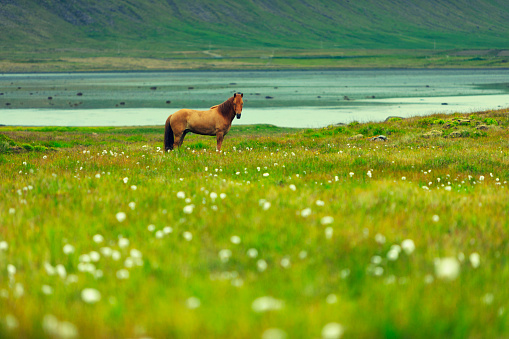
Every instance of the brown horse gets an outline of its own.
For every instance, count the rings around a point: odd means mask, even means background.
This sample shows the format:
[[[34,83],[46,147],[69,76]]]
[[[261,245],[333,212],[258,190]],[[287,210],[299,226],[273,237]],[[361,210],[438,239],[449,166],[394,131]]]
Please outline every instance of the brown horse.
[[[165,151],[173,150],[174,147],[181,147],[185,136],[189,131],[201,135],[215,135],[217,139],[217,150],[220,151],[223,139],[230,129],[233,120],[237,115],[237,119],[240,119],[243,106],[243,93],[236,93],[231,97],[221,104],[211,107],[208,111],[203,111],[187,109],[182,109],[174,113],[167,118],[165,127],[164,142]]]

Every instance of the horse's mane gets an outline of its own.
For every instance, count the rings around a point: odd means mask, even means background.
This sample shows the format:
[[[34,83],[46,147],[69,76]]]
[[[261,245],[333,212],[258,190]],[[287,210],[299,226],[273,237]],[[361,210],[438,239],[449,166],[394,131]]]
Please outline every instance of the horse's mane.
[[[218,110],[220,113],[222,115],[227,118],[231,118],[231,113],[234,109],[233,104],[234,97],[232,96],[221,104],[211,107],[212,108],[218,108]]]

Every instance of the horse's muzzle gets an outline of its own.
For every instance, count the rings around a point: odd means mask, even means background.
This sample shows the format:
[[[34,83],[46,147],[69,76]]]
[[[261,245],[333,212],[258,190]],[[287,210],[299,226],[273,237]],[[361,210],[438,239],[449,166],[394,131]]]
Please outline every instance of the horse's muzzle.
[[[241,114],[239,113],[236,114],[237,119],[240,119],[241,118]]]

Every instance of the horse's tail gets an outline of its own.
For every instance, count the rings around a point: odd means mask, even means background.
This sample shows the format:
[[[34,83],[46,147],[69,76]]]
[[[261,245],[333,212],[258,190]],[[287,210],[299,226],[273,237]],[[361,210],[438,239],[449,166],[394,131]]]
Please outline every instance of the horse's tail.
[[[170,151],[168,150],[173,150],[174,140],[174,136],[170,123],[170,118],[168,118],[166,122],[165,128],[164,139],[164,146],[165,152]]]

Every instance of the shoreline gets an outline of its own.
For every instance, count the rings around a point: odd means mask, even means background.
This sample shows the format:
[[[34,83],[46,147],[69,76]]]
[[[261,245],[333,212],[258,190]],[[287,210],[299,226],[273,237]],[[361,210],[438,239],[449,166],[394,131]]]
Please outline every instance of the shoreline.
[[[43,51],[37,54],[28,52],[22,56],[8,52],[0,53],[0,73],[37,73],[100,72],[189,71],[200,71],[265,70],[269,71],[290,70],[393,69],[509,69],[508,58],[504,50],[484,49],[480,50],[450,49],[433,50],[425,49],[340,49],[336,48],[319,50],[311,49],[240,49],[220,49],[221,56],[215,56],[216,50],[170,51],[160,52],[134,51],[128,55],[121,53],[103,52],[89,56],[68,52]],[[499,51],[493,55],[492,51]]]
[[[140,73],[144,74],[151,73],[178,73],[219,72],[223,73],[232,72],[287,72],[310,71],[318,71],[322,72],[333,71],[385,71],[396,71],[400,70],[405,71],[435,71],[440,70],[463,71],[470,70],[474,71],[491,70],[499,70],[504,71],[509,70],[509,67],[334,67],[316,68],[312,67],[304,68],[248,68],[240,69],[236,68],[198,69],[194,68],[172,69],[157,69],[149,70],[145,69],[131,70],[122,70],[118,69],[110,70],[105,70],[53,71],[36,71],[18,72],[0,71],[0,76],[19,75],[29,75],[68,74],[84,74],[133,73]]]

